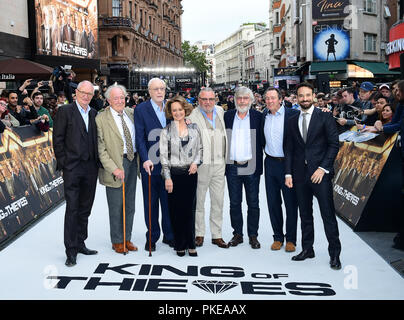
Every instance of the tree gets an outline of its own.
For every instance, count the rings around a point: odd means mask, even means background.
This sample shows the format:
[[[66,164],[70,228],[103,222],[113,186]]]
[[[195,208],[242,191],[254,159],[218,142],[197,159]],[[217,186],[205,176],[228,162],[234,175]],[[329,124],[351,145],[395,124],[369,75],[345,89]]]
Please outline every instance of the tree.
[[[207,62],[205,53],[198,50],[197,46],[191,46],[189,42],[190,41],[184,41],[182,44],[182,48],[184,60],[184,64],[189,67],[191,67],[191,66],[195,68],[196,72],[204,73],[209,70],[209,65]]]

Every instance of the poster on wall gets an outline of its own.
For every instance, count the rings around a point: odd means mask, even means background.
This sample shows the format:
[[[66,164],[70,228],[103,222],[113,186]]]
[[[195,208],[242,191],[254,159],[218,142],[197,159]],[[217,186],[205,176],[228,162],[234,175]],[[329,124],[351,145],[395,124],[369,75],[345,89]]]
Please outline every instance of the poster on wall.
[[[356,226],[371,195],[377,181],[385,165],[398,136],[397,134],[391,135],[380,134],[372,139],[359,139],[361,138],[354,139],[348,138],[350,132],[354,136],[360,136],[355,127],[340,136],[340,148],[334,164],[334,168],[335,174],[333,182],[333,190],[335,209],[339,215],[343,217],[352,227]],[[341,137],[345,136],[345,141],[341,141]]]
[[[313,26],[313,56],[314,60],[319,61],[335,61],[344,60],[349,58],[350,52],[350,37],[349,30],[345,29],[342,21],[328,21],[320,22]]]
[[[63,56],[90,59],[98,59],[97,47],[98,35],[98,15],[97,0],[35,0],[36,30],[37,54],[40,55]]]
[[[312,12],[313,20],[319,19],[332,18],[341,18],[349,16],[349,10],[350,0],[312,0]]]
[[[63,179],[56,170],[56,160],[53,152],[52,141],[52,131],[46,132],[40,132],[33,126],[25,126],[21,127],[17,127],[12,130],[7,128],[0,136],[0,245],[5,241],[11,239],[17,234],[28,224],[32,222],[64,200],[64,196]]]

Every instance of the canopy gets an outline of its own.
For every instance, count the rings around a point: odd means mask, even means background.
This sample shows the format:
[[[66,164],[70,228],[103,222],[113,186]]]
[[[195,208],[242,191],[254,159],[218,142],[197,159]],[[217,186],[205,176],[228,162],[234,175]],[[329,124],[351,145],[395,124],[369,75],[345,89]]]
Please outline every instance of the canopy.
[[[46,78],[50,76],[53,72],[53,68],[48,66],[43,65],[29,60],[17,58],[10,58],[12,59],[0,60],[0,81],[25,80],[29,78]]]

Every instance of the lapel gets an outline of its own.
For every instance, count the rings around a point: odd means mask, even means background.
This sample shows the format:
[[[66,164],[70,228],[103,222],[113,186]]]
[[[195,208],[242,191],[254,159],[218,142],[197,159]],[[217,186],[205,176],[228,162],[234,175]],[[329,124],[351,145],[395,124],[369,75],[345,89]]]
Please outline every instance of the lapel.
[[[122,137],[117,126],[114,118],[113,117],[110,107],[107,107],[106,111],[105,109],[106,115],[106,120],[111,131],[115,133],[119,140],[122,140]]]
[[[83,136],[85,136],[87,132],[85,125],[85,123],[81,115],[77,105],[74,101],[72,105],[73,111],[72,113],[75,119],[76,124],[79,126],[80,131]]]
[[[302,135],[299,129],[299,123],[300,111],[292,118],[291,118],[293,122],[293,128],[296,130],[296,134],[298,138],[298,141],[303,145],[305,145],[305,143],[302,137]]]
[[[151,102],[151,100],[149,100],[148,103],[150,105],[146,106],[146,111],[149,115],[149,119],[153,119],[151,120],[154,121],[155,125],[155,127],[161,128],[162,129],[163,128],[161,124],[159,119],[158,118]]]

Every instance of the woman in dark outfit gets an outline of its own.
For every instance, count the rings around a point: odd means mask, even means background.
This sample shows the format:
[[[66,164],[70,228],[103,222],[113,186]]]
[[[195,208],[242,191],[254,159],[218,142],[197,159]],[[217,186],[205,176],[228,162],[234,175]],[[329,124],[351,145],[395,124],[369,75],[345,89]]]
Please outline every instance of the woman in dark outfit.
[[[165,112],[167,118],[173,120],[162,131],[160,137],[160,159],[162,167],[162,175],[165,180],[165,187],[168,193],[168,201],[171,224],[174,233],[175,247],[178,256],[184,256],[187,249],[190,256],[198,256],[195,247],[195,220],[192,210],[196,194],[197,180],[197,166],[201,164],[202,154],[202,144],[200,132],[196,124],[186,124],[185,119],[192,111],[192,107],[181,95],[167,101]]]

